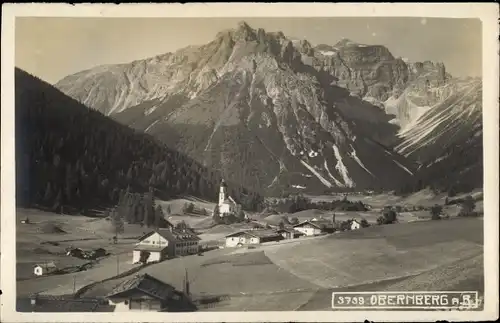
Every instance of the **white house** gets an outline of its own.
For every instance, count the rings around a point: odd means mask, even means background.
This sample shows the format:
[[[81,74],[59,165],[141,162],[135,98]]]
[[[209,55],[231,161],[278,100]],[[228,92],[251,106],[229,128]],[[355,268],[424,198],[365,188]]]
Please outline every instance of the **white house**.
[[[197,253],[199,249],[198,245],[200,238],[188,230],[174,230],[172,226],[167,229],[162,229],[151,231],[140,238],[133,251],[133,263],[146,262],[146,263],[158,261],[177,256],[182,256]]]
[[[34,265],[34,275],[39,276],[46,275],[51,273],[57,270],[57,265],[53,262],[49,262],[47,263]]]
[[[220,186],[219,195],[219,199],[218,203],[219,211],[220,215],[223,216],[229,214],[234,214],[238,213],[241,209],[241,207],[232,197],[228,195],[227,190],[227,186],[223,179]]]
[[[361,228],[361,224],[358,220],[354,219],[351,222],[350,226],[350,230],[356,230]]]
[[[147,274],[138,275],[116,286],[111,293],[107,295],[109,305],[114,306],[114,312],[145,311],[168,311],[179,307],[183,300],[183,296],[181,292],[176,291],[174,287]]]
[[[276,231],[284,237],[282,238],[289,239],[294,239],[304,235],[305,234],[301,232],[292,228],[282,228],[284,229],[279,229]]]
[[[298,224],[293,227],[296,230],[302,233],[307,236],[313,236],[318,235],[322,233],[321,227],[313,222],[314,221],[305,221],[303,222]]]
[[[237,232],[226,236],[226,247],[232,247],[258,244],[273,241],[279,241],[284,239],[281,234],[273,230],[265,229],[260,230],[250,230]]]

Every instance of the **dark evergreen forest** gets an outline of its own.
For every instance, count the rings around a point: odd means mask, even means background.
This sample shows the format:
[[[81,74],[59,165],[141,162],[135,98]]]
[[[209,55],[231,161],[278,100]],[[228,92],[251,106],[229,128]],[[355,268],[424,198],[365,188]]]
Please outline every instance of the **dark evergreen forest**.
[[[218,186],[221,180],[220,174],[207,169],[181,153],[171,150],[150,136],[133,130],[112,120],[95,110],[90,109],[62,93],[51,85],[17,68],[15,74],[15,85],[16,115],[15,119],[16,137],[16,201],[19,206],[37,207],[58,212],[88,214],[92,209],[115,206],[119,201],[121,191],[142,194],[152,192],[156,198],[167,199],[189,195],[215,201],[218,193]],[[257,210],[262,206],[263,198],[258,194],[228,182],[230,194],[240,201],[244,209]]]

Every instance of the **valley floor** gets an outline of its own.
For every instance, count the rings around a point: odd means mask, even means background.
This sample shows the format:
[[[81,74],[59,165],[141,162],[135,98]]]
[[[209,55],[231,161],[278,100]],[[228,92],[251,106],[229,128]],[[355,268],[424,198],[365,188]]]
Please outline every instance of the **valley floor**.
[[[195,255],[172,259],[137,269],[139,273],[149,273],[181,290],[186,269],[189,274],[192,296],[201,311],[325,310],[330,307],[331,291],[409,290],[484,290],[483,266],[483,218],[454,218],[438,221],[410,221],[419,217],[413,215],[398,224],[379,226],[329,235],[263,244],[254,249],[240,248],[227,248],[208,251],[201,256]],[[117,284],[131,277],[113,278],[116,274],[137,267],[131,263],[131,251],[139,236],[149,229],[126,224],[125,233],[116,245],[111,243],[113,232],[110,222],[104,219],[57,215],[29,209],[17,209],[17,293],[19,298],[36,292],[54,295],[67,295],[91,283],[97,283],[79,296],[84,297],[105,296]],[[111,254],[95,262],[85,271],[34,278],[32,272],[33,265],[42,261],[57,260],[68,262],[68,266],[80,266],[81,260],[63,255],[64,248],[71,246],[86,249],[104,248]],[[207,217],[193,217],[173,214],[172,219],[190,221],[190,225],[201,230],[202,244],[218,242],[227,234],[241,229],[237,225],[208,227]],[[46,232],[47,223],[56,224],[64,233]],[[319,211],[309,210],[297,215],[306,218],[317,216]],[[33,224],[19,224],[27,215]],[[205,301],[218,296],[218,301]],[[353,218],[354,214],[348,213],[344,216]],[[372,219],[369,214],[360,215]]]

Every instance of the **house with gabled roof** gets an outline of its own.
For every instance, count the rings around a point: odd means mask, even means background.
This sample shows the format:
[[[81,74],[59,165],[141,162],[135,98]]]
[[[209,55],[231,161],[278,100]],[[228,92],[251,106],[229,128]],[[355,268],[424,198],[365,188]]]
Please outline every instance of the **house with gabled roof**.
[[[304,235],[305,234],[293,228],[282,228],[277,230],[277,233],[281,234],[285,239],[294,239]]]
[[[293,226],[294,229],[302,233],[307,236],[313,236],[327,233],[331,233],[335,232],[335,224],[327,220],[318,220],[314,221],[310,220],[307,220]]]
[[[106,296],[110,305],[114,307],[114,312],[143,311],[178,311],[189,310],[189,301],[182,292],[178,291],[172,286],[148,274],[137,275],[119,284]]]
[[[199,250],[199,244],[200,238],[190,230],[185,229],[181,230],[176,230],[171,226],[167,229],[159,229],[151,231],[139,238],[139,241],[134,248],[133,253],[133,263],[145,263],[161,261],[167,258],[197,253]]]
[[[362,226],[362,225],[360,221],[356,219],[352,219],[350,222],[350,230],[356,230],[361,228]]]
[[[275,230],[265,229],[256,229],[250,230],[242,231],[230,234],[226,236],[226,247],[232,247],[257,244],[274,241],[279,241],[284,239],[282,235]]]
[[[34,275],[38,276],[47,275],[55,272],[59,269],[57,265],[54,261],[50,261],[50,262],[36,264],[33,269],[33,271]]]

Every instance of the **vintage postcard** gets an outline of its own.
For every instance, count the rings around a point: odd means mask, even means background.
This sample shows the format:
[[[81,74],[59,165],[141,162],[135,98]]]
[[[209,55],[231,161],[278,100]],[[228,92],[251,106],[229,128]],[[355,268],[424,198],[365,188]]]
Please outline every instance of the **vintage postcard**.
[[[240,322],[474,321],[498,319],[498,9],[494,4],[233,4],[129,4],[125,5],[5,4],[2,11],[1,310],[2,322]]]

